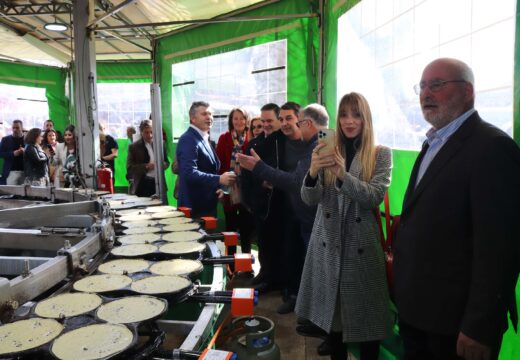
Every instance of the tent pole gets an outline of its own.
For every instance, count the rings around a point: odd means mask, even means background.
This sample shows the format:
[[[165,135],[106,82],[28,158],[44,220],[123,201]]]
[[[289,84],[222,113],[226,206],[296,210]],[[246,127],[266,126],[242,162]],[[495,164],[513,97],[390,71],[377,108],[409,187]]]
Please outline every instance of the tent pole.
[[[74,34],[74,57],[75,61],[74,94],[76,115],[77,133],[77,144],[81,174],[84,178],[88,188],[96,188],[96,170],[95,165],[96,161],[99,157],[100,150],[97,105],[97,99],[95,46],[95,42],[93,32],[87,29],[89,14],[93,15],[93,0],[76,0],[73,4]]]
[[[318,83],[317,102],[323,105],[323,85],[324,63],[324,53],[325,55],[324,46],[324,23],[325,19],[324,12],[324,0],[319,0],[319,20],[318,24],[319,30],[319,43],[318,66]]]

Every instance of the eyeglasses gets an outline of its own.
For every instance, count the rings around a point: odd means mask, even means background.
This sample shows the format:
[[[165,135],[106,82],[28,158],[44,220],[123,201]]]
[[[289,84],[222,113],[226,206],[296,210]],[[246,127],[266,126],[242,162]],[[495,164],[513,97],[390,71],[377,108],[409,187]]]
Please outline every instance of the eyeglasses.
[[[297,121],[296,125],[299,127],[301,127],[301,125],[305,122],[310,121],[310,119],[306,118],[303,119],[298,121]]]
[[[467,81],[463,80],[433,80],[428,83],[422,82],[418,84],[417,84],[413,87],[416,94],[419,95],[426,87],[432,92],[437,92],[441,90],[446,84],[451,83],[464,83]]]

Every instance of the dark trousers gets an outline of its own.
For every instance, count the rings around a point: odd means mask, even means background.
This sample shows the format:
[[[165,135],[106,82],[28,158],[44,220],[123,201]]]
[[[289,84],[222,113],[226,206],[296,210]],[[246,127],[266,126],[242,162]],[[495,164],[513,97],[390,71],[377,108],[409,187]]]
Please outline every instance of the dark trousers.
[[[280,276],[282,252],[283,230],[282,232],[283,225],[280,218],[270,217],[266,220],[256,219],[258,238],[258,259],[260,263],[260,272],[266,283],[267,283],[276,287],[281,285]]]
[[[404,360],[458,360],[463,358],[457,356],[456,349],[458,334],[454,336],[430,333],[416,328],[401,321],[399,323],[400,335],[403,341],[404,349]],[[492,348],[491,354],[491,359],[497,359],[501,345],[499,345]]]
[[[149,197],[155,194],[156,193],[155,184],[155,178],[146,176],[145,175],[140,182],[136,191],[136,195],[140,197]]]
[[[306,250],[305,246],[305,242],[302,235],[302,229],[299,221],[295,219],[286,219],[284,228],[283,251],[283,262],[282,273],[284,278],[286,293],[285,295],[292,296],[297,296],[301,279],[305,257]]]
[[[251,242],[252,236],[254,232],[255,224],[253,216],[246,208],[241,205],[239,205],[230,211],[225,211],[226,231],[235,231],[239,232],[240,236],[240,242],[242,250],[242,253],[251,253]],[[232,251],[230,248],[230,252]]]

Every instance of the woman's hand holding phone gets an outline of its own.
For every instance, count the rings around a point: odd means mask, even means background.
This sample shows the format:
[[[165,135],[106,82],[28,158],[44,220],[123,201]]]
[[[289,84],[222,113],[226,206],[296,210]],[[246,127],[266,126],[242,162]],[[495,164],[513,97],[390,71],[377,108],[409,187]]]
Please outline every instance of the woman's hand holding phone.
[[[314,148],[311,159],[311,163],[309,171],[309,175],[313,178],[316,178],[318,173],[321,169],[329,167],[334,166],[335,162],[333,155],[327,154],[321,155],[320,150],[327,146],[326,144],[320,143]]]

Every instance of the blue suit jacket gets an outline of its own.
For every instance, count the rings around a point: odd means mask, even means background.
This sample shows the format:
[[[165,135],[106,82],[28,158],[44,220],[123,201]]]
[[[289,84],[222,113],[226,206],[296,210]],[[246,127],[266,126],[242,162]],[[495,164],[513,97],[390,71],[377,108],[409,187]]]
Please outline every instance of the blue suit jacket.
[[[184,206],[192,208],[192,217],[197,217],[205,215],[216,215],[217,199],[216,191],[219,187],[219,174],[220,162],[215,152],[209,145],[205,143],[202,137],[197,131],[190,127],[180,138],[177,147],[176,154],[179,166],[179,191],[178,206]]]
[[[0,143],[0,157],[4,159],[4,163],[3,168],[2,175],[0,179],[0,185],[5,185],[14,160],[14,156],[13,151],[18,149],[13,149],[14,146],[13,137],[12,135],[8,135],[3,137]]]

